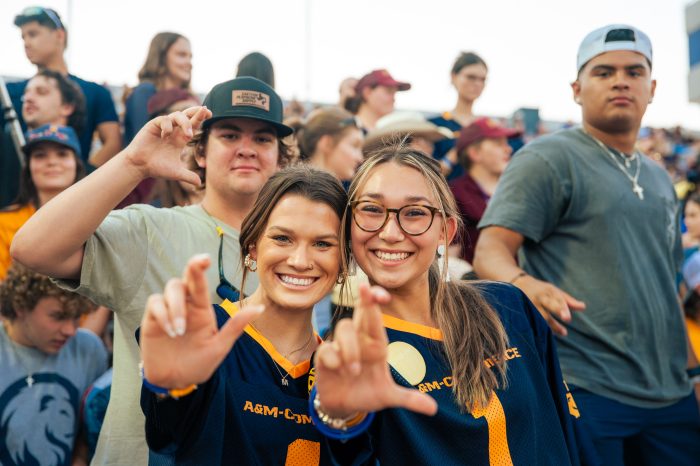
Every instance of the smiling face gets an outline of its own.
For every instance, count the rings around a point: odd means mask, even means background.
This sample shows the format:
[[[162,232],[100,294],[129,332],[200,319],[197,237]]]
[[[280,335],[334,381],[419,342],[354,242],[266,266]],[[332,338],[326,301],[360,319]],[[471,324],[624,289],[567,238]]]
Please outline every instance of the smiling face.
[[[56,297],[46,297],[39,300],[33,310],[29,311],[19,310],[16,317],[12,323],[13,337],[19,344],[35,348],[45,353],[50,354],[58,353],[65,344],[77,331],[79,319],[69,315],[64,311],[64,307]]]
[[[37,190],[40,193],[60,192],[73,184],[76,180],[77,164],[75,153],[69,148],[60,144],[48,141],[38,143],[31,148],[29,155],[29,168],[31,179]]]
[[[575,100],[581,105],[584,121],[599,130],[613,134],[634,130],[638,128],[648,105],[654,94],[656,83],[651,77],[651,70],[645,56],[631,51],[611,51],[599,55],[590,60],[581,70],[578,78],[572,85]]]
[[[178,83],[179,87],[184,87],[188,85],[191,79],[192,65],[192,55],[190,43],[186,38],[180,36],[171,46],[166,53],[165,62],[166,70],[173,83]]]
[[[388,221],[381,229],[375,232],[368,232],[361,229],[353,219],[351,227],[351,238],[352,250],[357,263],[368,276],[370,281],[391,291],[416,285],[427,279],[429,267],[435,259],[438,246],[445,243],[444,220],[442,213],[436,213],[430,228],[422,234],[415,236],[408,235],[400,227],[394,213],[390,213]],[[416,169],[392,162],[388,162],[377,166],[370,172],[364,185],[360,186],[353,200],[378,202],[385,207],[398,209],[409,204],[425,205],[437,208],[441,207],[424,176]],[[454,220],[449,220],[448,230],[455,229]]]
[[[340,267],[339,229],[340,219],[334,210],[327,204],[310,200],[298,194],[289,194],[282,197],[272,211],[261,235],[254,246],[248,251],[257,264],[257,273],[260,284],[259,290],[263,303],[289,309],[306,311],[328,294],[338,278]]]

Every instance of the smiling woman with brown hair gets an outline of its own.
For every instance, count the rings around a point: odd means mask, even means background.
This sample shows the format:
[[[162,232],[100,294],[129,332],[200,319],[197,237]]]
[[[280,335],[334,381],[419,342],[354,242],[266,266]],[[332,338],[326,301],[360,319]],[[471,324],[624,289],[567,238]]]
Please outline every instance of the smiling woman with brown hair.
[[[446,249],[458,230],[460,213],[435,160],[418,151],[398,145],[387,147],[367,158],[349,188],[350,207],[343,218],[341,241],[351,243],[353,256],[374,287],[362,285],[353,318],[339,321],[334,331],[333,342],[321,344],[315,357],[317,393],[312,392],[311,413],[317,427],[328,437],[352,441],[330,443],[338,462],[354,464],[379,460],[382,465],[425,464],[579,464],[569,411],[576,409],[572,399],[568,402],[549,328],[531,303],[514,287],[500,283],[448,282]],[[368,421],[358,421],[370,411],[378,411],[368,429]]]
[[[210,262],[207,257],[195,256],[186,267],[183,280],[171,279],[162,295],[152,295],[148,302],[141,329],[141,346],[145,379],[141,406],[146,416],[146,435],[150,449],[173,457],[175,464],[226,464],[235,459],[238,464],[329,464],[329,458],[320,444],[322,437],[312,426],[306,410],[309,388],[313,381],[310,359],[320,341],[311,324],[312,307],[338,282],[343,282],[347,250],[339,240],[340,219],[347,205],[347,197],[340,183],[330,174],[307,167],[292,167],[276,173],[263,188],[252,210],[242,224],[240,239],[244,272],[240,289],[244,289],[247,272],[256,271],[260,284],[254,292],[237,303],[226,301],[212,310],[204,272]],[[180,399],[163,399],[169,394]]]

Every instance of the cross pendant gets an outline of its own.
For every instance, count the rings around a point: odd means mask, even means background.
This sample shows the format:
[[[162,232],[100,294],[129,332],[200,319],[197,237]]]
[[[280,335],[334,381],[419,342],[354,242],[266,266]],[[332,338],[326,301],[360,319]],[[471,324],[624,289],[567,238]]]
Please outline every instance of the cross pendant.
[[[643,192],[644,190],[639,184],[635,183],[634,183],[632,191],[638,196],[640,200],[643,200],[644,198]]]
[[[32,376],[31,374],[27,376],[25,380],[29,388],[30,386],[30,389],[33,385],[35,381]]]
[[[281,384],[284,386],[288,386],[289,384],[286,378],[281,378]]]

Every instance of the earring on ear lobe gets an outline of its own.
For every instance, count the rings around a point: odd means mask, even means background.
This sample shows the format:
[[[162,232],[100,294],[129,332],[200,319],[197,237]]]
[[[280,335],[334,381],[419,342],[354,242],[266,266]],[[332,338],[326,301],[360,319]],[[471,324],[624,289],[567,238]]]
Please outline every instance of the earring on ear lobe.
[[[650,97],[648,101],[648,102],[650,105],[653,101],[653,97]]]
[[[244,259],[244,264],[247,269],[251,272],[255,272],[257,269],[257,264],[255,260],[251,258],[250,254],[247,254]]]
[[[577,104],[580,104],[581,102],[580,98],[579,97],[575,97],[575,99],[574,99]]]
[[[443,245],[439,245],[437,249],[437,253],[438,257],[443,257],[445,254],[445,246]]]

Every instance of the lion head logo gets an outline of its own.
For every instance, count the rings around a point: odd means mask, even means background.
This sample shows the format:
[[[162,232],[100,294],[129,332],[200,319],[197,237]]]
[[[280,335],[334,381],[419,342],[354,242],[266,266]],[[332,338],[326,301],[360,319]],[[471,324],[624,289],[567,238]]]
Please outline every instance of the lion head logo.
[[[0,397],[0,464],[9,466],[30,464],[51,465],[59,465],[70,464],[78,419],[79,394],[77,389],[70,381],[55,373],[34,374],[35,384],[31,387],[27,386],[24,378],[10,385]]]

